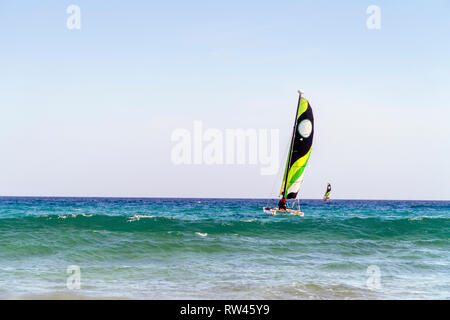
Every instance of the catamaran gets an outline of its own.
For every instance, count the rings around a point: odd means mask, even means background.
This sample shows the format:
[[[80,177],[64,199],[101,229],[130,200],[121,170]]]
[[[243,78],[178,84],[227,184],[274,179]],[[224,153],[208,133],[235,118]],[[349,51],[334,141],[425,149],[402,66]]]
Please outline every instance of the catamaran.
[[[331,201],[329,195],[330,197],[331,189],[331,185],[332,184],[328,183],[326,191],[323,197],[323,201]]]
[[[289,151],[280,192],[281,198],[280,204],[283,200],[293,200],[291,208],[283,208],[281,204],[278,208],[276,207],[264,207],[263,212],[275,215],[278,213],[288,213],[300,216],[305,216],[301,210],[299,200],[297,200],[298,209],[294,209],[296,201],[304,175],[304,172],[310,156],[314,133],[314,121],[312,109],[308,101],[302,97],[302,92],[298,90],[299,96],[293,130],[291,138]]]

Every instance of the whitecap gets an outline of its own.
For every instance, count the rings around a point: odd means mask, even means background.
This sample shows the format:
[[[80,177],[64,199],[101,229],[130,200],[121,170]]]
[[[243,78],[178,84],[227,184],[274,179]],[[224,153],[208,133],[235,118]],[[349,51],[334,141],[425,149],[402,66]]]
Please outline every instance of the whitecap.
[[[202,237],[207,237],[207,235],[209,234],[205,233],[196,232],[194,233]]]
[[[420,220],[418,221],[425,219],[423,218],[427,219],[427,218],[431,219],[434,217],[428,216],[421,216],[417,217],[414,217],[407,219],[411,221],[416,220]]]
[[[138,221],[142,218],[155,218],[155,216],[151,215],[135,215],[131,217],[129,217],[128,222]]]

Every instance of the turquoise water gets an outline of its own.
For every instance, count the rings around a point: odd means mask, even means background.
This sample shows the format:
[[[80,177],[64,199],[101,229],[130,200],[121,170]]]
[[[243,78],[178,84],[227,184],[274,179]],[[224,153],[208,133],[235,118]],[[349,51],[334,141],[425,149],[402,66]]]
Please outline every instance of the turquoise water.
[[[265,215],[261,207],[275,203],[267,200],[220,199],[113,199],[91,198],[0,198],[0,298],[115,298],[148,299],[417,299],[450,299],[450,202],[418,201],[354,201],[337,200],[327,203],[316,200],[304,200],[301,205],[306,217]],[[78,291],[66,288],[67,267],[73,265],[80,266],[81,287]]]

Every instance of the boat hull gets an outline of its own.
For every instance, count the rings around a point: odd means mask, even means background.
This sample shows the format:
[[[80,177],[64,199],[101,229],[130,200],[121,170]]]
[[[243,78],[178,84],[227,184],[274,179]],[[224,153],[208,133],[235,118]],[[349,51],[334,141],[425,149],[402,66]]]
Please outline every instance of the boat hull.
[[[304,215],[303,211],[291,209],[282,210],[278,208],[276,208],[264,207],[263,210],[264,213],[275,215],[282,214],[289,214],[303,217]]]

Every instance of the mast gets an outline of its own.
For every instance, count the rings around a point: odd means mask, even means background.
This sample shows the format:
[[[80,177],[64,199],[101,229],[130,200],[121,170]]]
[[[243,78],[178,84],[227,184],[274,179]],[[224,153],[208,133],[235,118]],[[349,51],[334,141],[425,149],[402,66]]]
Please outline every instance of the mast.
[[[284,188],[282,196],[282,198],[285,198],[287,183],[287,177],[289,173],[290,165],[292,154],[293,145],[296,127],[297,120],[299,107],[301,99],[302,91],[298,90],[299,96],[299,97],[296,110],[296,114],[294,122],[293,131],[291,138],[290,148],[289,153],[287,165],[287,167],[284,178],[283,177],[284,183]]]

